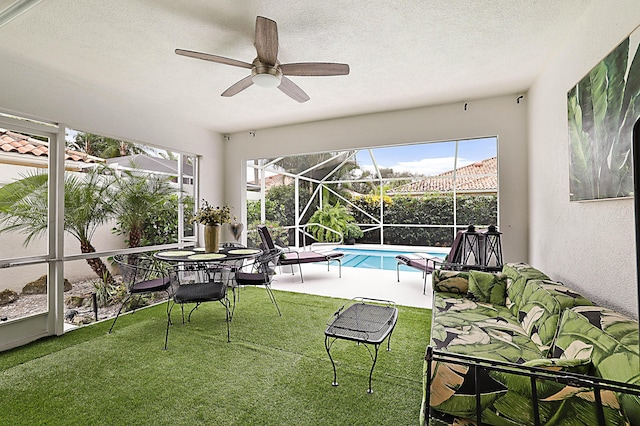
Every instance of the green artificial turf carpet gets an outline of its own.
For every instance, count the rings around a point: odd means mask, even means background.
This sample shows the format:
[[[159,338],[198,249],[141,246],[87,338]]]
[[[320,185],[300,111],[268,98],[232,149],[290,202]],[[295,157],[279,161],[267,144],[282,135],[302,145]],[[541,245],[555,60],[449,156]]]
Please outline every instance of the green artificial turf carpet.
[[[422,361],[429,338],[431,312],[425,309],[400,307],[396,329],[392,335],[390,352],[386,351],[386,340],[381,346],[373,377],[373,394],[367,394],[369,372],[372,361],[366,347],[338,339],[331,349],[337,368],[339,386],[332,387],[333,371],[324,346],[324,331],[331,316],[346,300],[285,292],[274,292],[283,314],[279,317],[263,288],[243,289],[231,325],[231,343],[227,343],[224,307],[217,302],[204,303],[194,312],[190,323],[182,324],[179,305],[174,307],[167,351],[163,351],[166,322],[165,305],[159,305],[120,317],[112,334],[107,334],[111,321],[92,325],[0,354],[0,424],[57,425],[145,424],[162,425],[196,424],[235,425],[411,425],[418,423],[421,395]]]

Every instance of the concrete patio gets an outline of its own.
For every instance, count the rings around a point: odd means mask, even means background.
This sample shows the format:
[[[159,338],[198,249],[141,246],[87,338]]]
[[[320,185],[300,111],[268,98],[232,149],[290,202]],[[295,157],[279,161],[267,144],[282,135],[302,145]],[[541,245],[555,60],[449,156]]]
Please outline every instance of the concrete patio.
[[[397,282],[396,270],[388,270],[342,267],[342,277],[338,278],[338,264],[332,263],[328,272],[326,264],[306,264],[302,266],[305,281],[301,284],[299,272],[293,275],[284,269],[276,276],[272,284],[272,289],[349,299],[356,297],[363,297],[393,301],[398,305],[425,308],[432,308],[432,299],[431,276],[427,276],[427,283],[426,294],[423,295],[423,280],[421,272],[407,271],[400,271],[400,282]]]

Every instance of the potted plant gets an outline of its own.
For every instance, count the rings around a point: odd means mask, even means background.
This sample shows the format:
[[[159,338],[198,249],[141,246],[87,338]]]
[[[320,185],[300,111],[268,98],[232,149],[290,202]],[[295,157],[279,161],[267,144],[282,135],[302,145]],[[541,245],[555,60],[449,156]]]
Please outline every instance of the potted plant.
[[[214,253],[218,251],[220,239],[220,232],[221,224],[230,222],[231,220],[230,208],[226,205],[219,207],[212,207],[207,201],[203,199],[202,207],[195,213],[191,220],[192,223],[199,223],[205,225],[204,232],[205,253]]]
[[[355,244],[355,240],[364,236],[363,232],[359,226],[353,223],[347,223],[344,233],[344,240],[345,244],[350,245]]]

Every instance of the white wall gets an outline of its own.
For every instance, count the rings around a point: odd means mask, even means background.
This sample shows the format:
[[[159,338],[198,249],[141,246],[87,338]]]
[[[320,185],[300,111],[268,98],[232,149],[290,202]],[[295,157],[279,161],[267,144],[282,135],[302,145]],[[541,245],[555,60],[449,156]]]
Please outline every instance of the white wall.
[[[232,134],[225,144],[225,195],[228,203],[237,211],[242,211],[242,220],[246,222],[246,193],[244,183],[246,171],[245,163],[247,159],[270,158],[281,155],[421,142],[454,140],[498,135],[499,169],[499,226],[503,234],[503,249],[506,261],[519,261],[528,258],[528,245],[527,222],[528,217],[526,125],[527,108],[526,97],[517,102],[518,94],[514,95],[474,101],[469,101],[465,111],[463,102],[452,104],[337,119],[268,129],[256,130],[254,136],[248,132]]]
[[[636,0],[599,0],[593,2],[574,34],[561,49],[557,56],[546,68],[529,91],[530,223],[530,263],[546,272],[550,276],[576,289],[595,302],[621,311],[638,319],[638,297],[636,288],[633,199],[624,199],[590,202],[569,202],[569,150],[567,116],[567,92],[640,23],[640,3]]]

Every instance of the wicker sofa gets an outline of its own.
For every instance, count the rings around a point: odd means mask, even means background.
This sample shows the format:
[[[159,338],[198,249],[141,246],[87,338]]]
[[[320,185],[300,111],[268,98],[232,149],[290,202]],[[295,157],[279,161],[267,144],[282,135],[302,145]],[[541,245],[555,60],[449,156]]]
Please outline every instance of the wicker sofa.
[[[638,323],[617,313],[595,305],[584,297],[527,264],[505,264],[501,274],[471,271],[463,272],[438,270],[433,273],[434,303],[430,344],[425,355],[421,415],[421,424],[444,425],[490,424],[495,425],[583,425],[640,425],[640,377]]]

